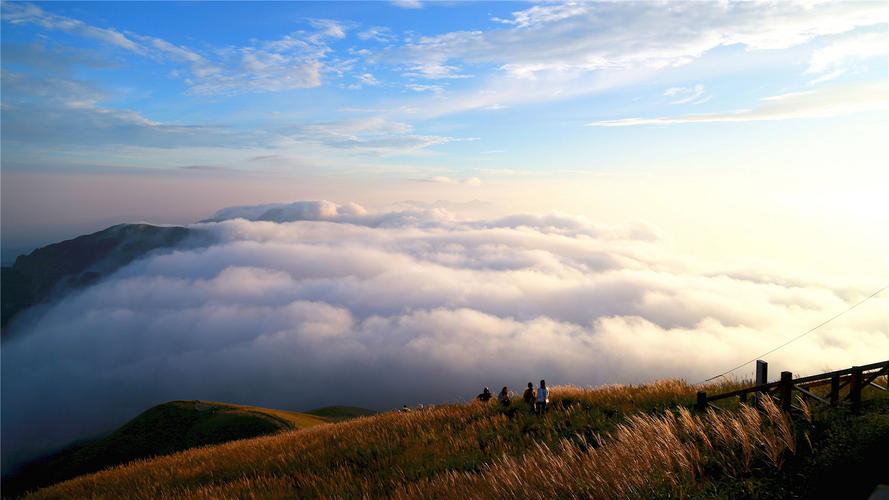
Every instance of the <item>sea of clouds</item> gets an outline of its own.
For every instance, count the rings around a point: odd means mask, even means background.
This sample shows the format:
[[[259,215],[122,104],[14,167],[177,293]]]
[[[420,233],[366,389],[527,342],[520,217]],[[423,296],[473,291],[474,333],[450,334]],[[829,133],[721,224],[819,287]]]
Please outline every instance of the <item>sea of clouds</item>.
[[[134,262],[102,281],[17,322],[13,335],[3,342],[2,422],[4,462],[105,430],[156,404],[173,399],[203,399],[301,410],[336,404],[383,409],[409,404],[466,400],[485,386],[515,388],[544,377],[552,384],[631,383],[666,377],[686,377],[694,382],[746,361],[864,298],[875,282],[835,283],[695,261],[671,252],[669,243],[648,227],[609,227],[564,214],[510,216],[485,220],[465,220],[434,206],[373,213],[355,204],[301,202],[293,204],[227,208],[191,228],[212,234],[211,246],[183,246]],[[768,357],[773,375],[784,369],[802,373],[877,361],[889,352],[885,299],[878,298],[833,324]]]

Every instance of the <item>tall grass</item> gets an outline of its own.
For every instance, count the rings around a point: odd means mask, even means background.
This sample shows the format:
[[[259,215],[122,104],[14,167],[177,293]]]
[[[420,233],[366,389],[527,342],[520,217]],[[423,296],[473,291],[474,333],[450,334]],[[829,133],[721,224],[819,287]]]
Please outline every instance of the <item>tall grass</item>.
[[[438,407],[410,413],[388,413],[347,422],[182,452],[174,455],[136,462],[79,478],[37,492],[35,497],[121,496],[147,498],[161,496],[234,496],[252,494],[322,497],[387,496],[406,493],[408,486],[449,474],[480,474],[506,458],[515,458],[544,449],[560,450],[569,444],[583,450],[600,444],[601,437],[625,426],[635,426],[632,415],[659,414],[678,405],[691,405],[697,387],[673,380],[638,386],[609,386],[597,388],[553,387],[550,411],[542,418],[532,414],[519,399],[507,410],[495,404],[471,404]],[[724,384],[712,390],[732,390],[738,384]]]
[[[507,457],[485,467],[481,473],[450,472],[403,487],[395,496],[401,498],[433,498],[446,497],[495,498],[648,498],[655,496],[684,496],[712,473],[734,476],[749,474],[754,463],[763,462],[780,469],[785,455],[795,453],[796,441],[792,421],[769,398],[762,400],[761,411],[745,405],[736,412],[717,412],[712,409],[700,417],[683,408],[659,416],[644,414],[631,416],[626,423],[618,425],[609,437],[598,443],[564,440],[552,447],[540,444],[521,457]]]
[[[724,409],[695,413],[690,411],[698,387],[670,379],[642,386],[609,386],[597,388],[553,387],[550,410],[545,416],[536,416],[518,399],[508,409],[494,403],[444,406],[406,413],[391,412],[340,423],[223,444],[132,463],[74,479],[36,492],[33,498],[441,498],[618,498],[755,496],[761,487],[794,495],[816,483],[825,491],[834,483],[818,480],[831,477],[830,468],[850,462],[848,476],[860,475],[864,490],[880,475],[861,476],[873,440],[889,438],[889,396],[866,388],[870,413],[858,418],[842,409],[819,410],[815,419],[802,400],[803,418],[792,420],[767,397],[757,409],[726,400]],[[724,382],[704,388],[711,393],[735,390],[744,382]]]

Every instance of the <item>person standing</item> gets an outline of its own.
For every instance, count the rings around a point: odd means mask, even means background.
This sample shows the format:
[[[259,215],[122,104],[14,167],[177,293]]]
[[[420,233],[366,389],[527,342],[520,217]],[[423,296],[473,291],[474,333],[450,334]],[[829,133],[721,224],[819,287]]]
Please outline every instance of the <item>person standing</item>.
[[[511,404],[511,399],[509,393],[508,387],[504,386],[499,394],[498,398],[501,405],[508,408]]]
[[[492,397],[492,394],[488,387],[485,387],[482,393],[481,393],[477,396],[477,400],[483,403],[487,403]]]
[[[523,394],[523,400],[528,406],[531,411],[535,410],[536,397],[536,393],[531,382],[529,382],[527,388]]]
[[[546,383],[544,379],[540,380],[540,385],[537,391],[537,400],[536,409],[538,415],[542,415],[546,413],[549,400],[548,393],[548,388],[546,387]]]

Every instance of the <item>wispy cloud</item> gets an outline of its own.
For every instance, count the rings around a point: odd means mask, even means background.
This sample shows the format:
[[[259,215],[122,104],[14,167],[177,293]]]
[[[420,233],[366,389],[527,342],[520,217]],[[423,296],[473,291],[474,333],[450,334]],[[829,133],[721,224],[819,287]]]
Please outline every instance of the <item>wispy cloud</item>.
[[[847,72],[850,65],[870,58],[889,55],[889,36],[882,32],[859,34],[842,38],[824,47],[818,49],[813,52],[806,73],[812,75],[819,75],[808,83],[811,85],[815,85],[838,78]]]
[[[472,177],[460,179],[447,176],[433,176],[424,178],[416,179],[420,182],[428,182],[440,184],[461,184],[469,186],[480,186],[482,183],[481,179],[477,177]]]
[[[444,79],[455,79],[470,78],[470,75],[460,73],[462,68],[457,66],[431,63],[424,63],[411,66],[404,72],[404,76],[414,78],[419,78],[435,80]]]
[[[107,97],[102,91],[85,82],[53,76],[34,77],[30,75],[3,70],[2,74],[3,96],[4,144],[23,144],[45,149],[46,144],[74,146],[124,145],[166,148],[185,146],[221,146],[240,147],[256,139],[251,134],[237,133],[223,126],[203,126],[165,122],[151,119],[136,111],[105,106],[101,103]]]
[[[662,95],[669,97],[673,97],[676,99],[670,102],[672,104],[700,104],[709,100],[711,98],[705,95],[705,87],[701,84],[697,84],[692,87],[672,87],[666,90]]]
[[[124,34],[114,28],[99,28],[75,19],[50,13],[33,4],[3,3],[3,21],[15,24],[33,24],[48,30],[57,30],[97,40],[151,59],[187,64],[189,69],[185,82],[194,94],[227,94],[243,92],[264,92],[316,87],[320,85],[323,73],[337,70],[335,62],[328,64],[326,60],[331,50],[327,43],[328,39],[340,39],[346,37],[346,26],[342,23],[327,19],[310,19],[309,23],[316,31],[298,31],[274,40],[257,41],[255,45],[226,47],[203,54],[191,48],[173,44],[160,38],[128,32]]]
[[[317,29],[318,29],[320,34],[326,36],[339,39],[345,38],[347,29],[345,24],[336,20],[326,19],[310,19],[310,24]]]
[[[847,71],[844,69],[836,69],[836,70],[825,73],[807,82],[807,85],[812,86],[834,80],[844,75]]]
[[[811,118],[835,116],[859,112],[886,109],[889,104],[886,99],[887,87],[885,83],[838,87],[818,91],[796,92],[763,98],[756,108],[723,113],[685,115],[674,117],[642,118],[629,118],[591,122],[586,126],[615,127],[649,125],[662,125],[698,123],[769,121],[802,118]]]
[[[432,92],[438,94],[444,91],[445,87],[441,85],[429,85],[425,84],[407,83],[405,87],[416,92]]]
[[[383,43],[391,42],[397,40],[397,36],[393,34],[389,27],[374,26],[358,33],[357,36],[360,40],[371,40]]]
[[[36,5],[16,2],[2,2],[2,21],[14,24],[35,24],[45,29],[63,31],[75,35],[93,39],[140,54],[145,54],[144,47],[121,32],[112,28],[101,28],[90,25],[79,20],[46,12]]]
[[[352,151],[368,154],[386,156],[406,154],[414,154],[429,147],[457,141],[473,140],[470,138],[463,138],[435,135],[415,134],[413,127],[407,123],[392,121],[378,117],[366,118],[366,119],[307,124],[284,133],[294,140],[312,142],[332,148]]]
[[[379,86],[383,84],[371,73],[367,72],[357,75],[357,81],[354,83],[347,86],[347,88],[356,90],[361,89],[368,86]]]
[[[674,3],[667,10],[657,4],[605,2],[589,3],[545,4],[514,12],[510,19],[497,19],[504,27],[499,29],[455,31],[438,35],[421,37],[376,56],[377,61],[431,69],[412,72],[415,77],[446,77],[453,74],[475,73],[477,67],[494,67],[500,70],[487,74],[482,87],[451,96],[448,106],[432,105],[427,113],[434,115],[485,108],[491,105],[557,99],[580,95],[619,85],[621,80],[631,83],[660,71],[689,64],[718,47],[740,46],[750,50],[790,48],[805,43],[819,36],[844,33],[859,27],[887,23],[889,10],[883,3],[821,3],[803,8],[792,1],[764,4],[738,3]],[[461,73],[441,70],[450,67],[461,68]]]
[[[391,3],[396,6],[407,9],[421,9],[423,5],[422,0],[391,0]]]

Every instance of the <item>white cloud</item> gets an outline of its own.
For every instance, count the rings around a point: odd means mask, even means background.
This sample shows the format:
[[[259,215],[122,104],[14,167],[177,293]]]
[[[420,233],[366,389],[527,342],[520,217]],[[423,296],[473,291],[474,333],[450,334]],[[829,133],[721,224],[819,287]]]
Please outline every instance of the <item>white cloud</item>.
[[[304,409],[333,403],[385,408],[413,402],[437,402],[466,398],[483,385],[518,385],[542,376],[555,383],[596,384],[681,376],[699,380],[764,351],[845,308],[864,296],[833,291],[840,288],[797,277],[770,277],[734,269],[703,271],[704,262],[677,259],[660,240],[641,228],[599,226],[583,218],[563,215],[517,215],[496,219],[464,220],[438,207],[391,212],[369,212],[354,204],[303,202],[295,204],[229,209],[221,215],[268,219],[264,221],[231,220],[194,226],[213,235],[216,243],[202,249],[186,246],[133,263],[105,280],[23,319],[3,345],[2,418],[5,456],[27,444],[59,443],[121,422],[149,406],[169,399],[205,399]],[[775,369],[803,373],[875,361],[874,354],[889,351],[884,298],[878,300],[767,358]],[[63,426],[56,417],[60,410],[67,415]]]
[[[809,82],[811,86],[835,79],[846,73],[848,66],[866,59],[881,56],[886,56],[889,51],[889,37],[884,33],[864,33],[840,39],[824,47],[813,51],[809,66],[806,71],[807,74],[821,75]]]
[[[446,89],[440,85],[429,85],[409,83],[405,85],[405,87],[416,92],[432,92],[436,94],[442,93]]]
[[[346,37],[346,26],[336,21],[324,19],[309,19],[316,32],[298,31],[275,40],[261,41],[254,45],[225,47],[202,54],[190,48],[173,44],[159,38],[129,32],[125,35],[116,30],[93,27],[79,20],[49,13],[33,4],[4,3],[3,21],[15,24],[33,24],[49,30],[58,30],[101,41],[159,61],[169,61],[189,64],[188,76],[182,75],[191,92],[199,94],[228,94],[242,92],[266,92],[318,87],[325,72],[343,72],[343,61],[327,60],[331,50],[327,43],[329,38],[340,39]],[[174,70],[173,75],[181,74]]]
[[[343,72],[331,61],[326,61],[330,50],[326,42],[326,37],[339,38],[341,26],[313,20],[313,24],[321,31],[314,33],[296,32],[274,40],[264,41],[252,46],[230,47],[217,51],[217,67],[221,69],[209,74],[195,73],[190,85],[194,94],[229,94],[243,92],[272,92],[321,86],[324,72]]]
[[[838,78],[846,73],[846,69],[838,69],[821,75],[807,82],[808,85],[811,86],[817,85],[825,82],[834,80]]]
[[[588,13],[589,11],[588,7],[579,2],[567,2],[558,4],[538,5],[525,10],[513,12],[513,20],[495,18],[493,19],[504,24],[509,24],[522,28],[559,21]]]
[[[236,134],[224,127],[211,127],[158,121],[132,110],[107,107],[101,104],[108,96],[84,82],[49,76],[37,78],[30,75],[3,70],[2,74],[3,96],[4,144],[29,145],[35,150],[45,150],[47,144],[71,146],[121,145],[157,147],[162,148],[228,145],[238,147],[255,141],[255,135],[247,133]]]
[[[14,24],[35,24],[45,29],[62,31],[72,34],[89,38],[137,53],[144,54],[144,48],[124,34],[114,29],[94,27],[78,20],[45,12],[36,5],[16,2],[3,2],[2,13],[2,21]]]
[[[373,74],[369,73],[364,73],[359,76],[359,80],[362,84],[371,86],[375,86],[380,85],[380,82],[375,78]]]
[[[294,140],[315,142],[332,148],[350,150],[367,154],[385,155],[411,154],[432,146],[458,141],[474,140],[470,138],[461,138],[445,136],[415,134],[412,126],[406,123],[388,120],[380,117],[311,124],[298,127],[289,132],[283,132]]]
[[[472,75],[460,74],[461,68],[456,66],[431,63],[412,65],[404,74],[405,77],[431,79],[435,80],[440,79],[453,79],[470,78]]]
[[[886,109],[889,104],[886,97],[887,88],[884,83],[836,87],[818,91],[796,92],[763,98],[760,105],[752,109],[723,113],[685,115],[674,117],[642,118],[629,118],[591,122],[586,126],[598,126],[611,127],[645,125],[661,125],[695,123],[740,122],[781,120],[801,118],[812,118],[836,116],[853,113]]]
[[[607,2],[570,4],[539,5],[513,13],[512,29],[483,31],[460,31],[422,38],[404,49],[420,61],[433,61],[440,64],[456,59],[471,62],[488,62],[504,65],[537,65],[537,70],[574,68],[591,70],[610,67],[643,66],[664,67],[684,64],[719,46],[739,44],[752,49],[786,48],[803,43],[817,36],[845,32],[858,26],[879,24],[887,20],[887,7],[877,4],[822,4],[806,7],[790,2],[768,4],[728,3],[677,3],[666,9],[654,4],[628,4]]]
[[[421,0],[391,0],[391,3],[396,6],[407,9],[420,9],[423,5]]]
[[[325,19],[311,19],[310,24],[314,27],[320,30],[321,34],[334,38],[342,39],[346,37],[346,28],[344,24],[335,20]]]
[[[177,46],[159,38],[137,35],[133,35],[134,38],[142,42],[147,46],[151,47],[161,54],[160,59],[169,59],[178,62],[184,62],[190,64],[191,73],[197,78],[205,78],[219,73],[222,70],[209,61],[201,55],[185,47]]]
[[[469,186],[478,186],[482,184],[482,180],[477,177],[470,177],[461,180],[446,176],[433,176],[428,178],[418,179],[422,182],[429,182],[441,184],[461,184]]]
[[[668,8],[656,3],[586,2],[536,5],[513,13],[511,19],[501,21],[507,28],[482,31],[457,31],[419,38],[400,47],[386,50],[376,56],[378,62],[434,68],[453,66],[475,73],[475,66],[500,68],[500,72],[485,79],[482,88],[452,96],[449,102],[428,104],[426,114],[433,116],[486,107],[490,105],[567,98],[644,80],[663,70],[689,64],[715,48],[736,45],[752,50],[790,48],[807,42],[817,37],[848,32],[858,27],[887,23],[889,8],[882,2],[801,4],[793,2],[758,3],[742,2],[677,2]]]
[[[672,87],[666,90],[663,94],[664,96],[677,97],[676,100],[671,101],[671,104],[699,104],[709,100],[709,96],[704,96],[705,90],[703,84],[697,84],[692,87]]]
[[[384,43],[395,41],[397,38],[388,27],[374,26],[358,33],[357,36],[360,40],[372,40]]]

